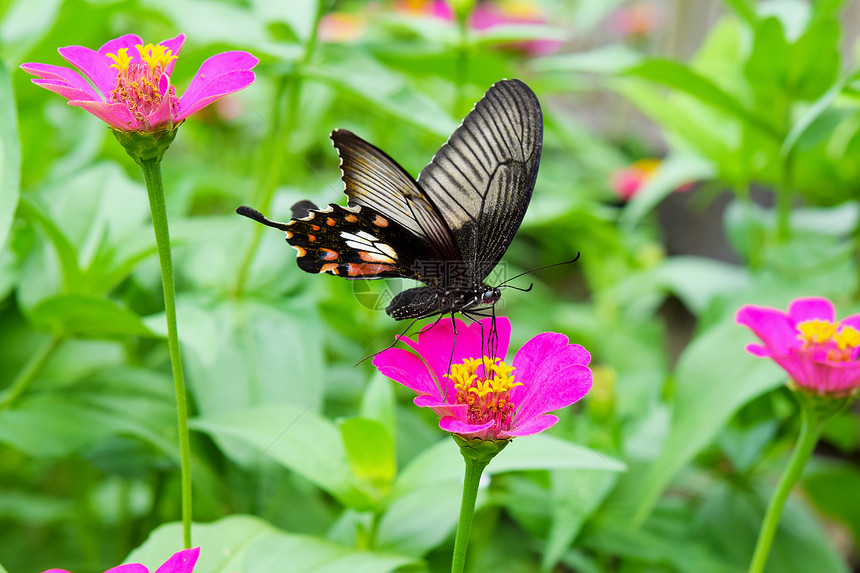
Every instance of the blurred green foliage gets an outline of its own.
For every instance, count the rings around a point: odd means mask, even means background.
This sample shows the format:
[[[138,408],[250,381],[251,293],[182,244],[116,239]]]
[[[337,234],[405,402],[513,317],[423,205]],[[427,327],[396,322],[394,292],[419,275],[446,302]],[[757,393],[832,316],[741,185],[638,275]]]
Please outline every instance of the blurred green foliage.
[[[60,567],[81,573],[100,572],[127,559],[155,567],[180,546],[178,448],[155,245],[140,174],[101,122],[32,83],[17,66],[24,62],[63,63],[55,48],[72,44],[94,48],[126,32],[154,42],[184,32],[188,37],[173,78],[180,92],[204,58],[227,49],[246,49],[260,58],[254,86],[193,116],[183,125],[163,164],[179,292],[179,327],[193,410],[194,543],[203,547],[197,571],[443,571],[449,568],[463,464],[433,416],[412,406],[410,393],[378,375],[362,358],[387,346],[401,327],[370,304],[384,287],[300,273],[283,238],[232,213],[243,203],[284,221],[293,202],[307,197],[319,204],[345,201],[328,132],[346,127],[379,146],[416,175],[492,82],[519,76],[539,94],[545,113],[545,148],[534,200],[501,269],[509,274],[582,255],[579,263],[538,272],[532,293],[505,291],[503,312],[514,322],[513,349],[540,331],[560,331],[592,352],[596,386],[549,434],[515,440],[489,467],[490,483],[481,492],[469,557],[472,571],[697,572],[744,571],[772,487],[797,433],[796,409],[775,366],[744,353],[746,335],[732,320],[739,305],[755,302],[783,308],[796,296],[830,296],[843,315],[858,308],[859,77],[844,60],[840,1],[726,1],[689,59],[654,54],[648,39],[685,23],[659,2],[650,29],[616,29],[618,14],[642,4],[588,0],[531,4],[532,17],[481,29],[435,17],[430,2],[318,2],[19,0],[0,2],[0,532],[0,561],[11,573]],[[850,410],[830,423],[819,453],[783,517],[769,572],[847,571],[858,558],[858,422]],[[610,189],[610,175],[638,158],[667,155],[631,201],[623,204]],[[659,127],[659,143],[637,131],[633,106]],[[535,53],[537,39],[566,42],[549,54]],[[701,250],[702,226],[684,226],[687,219],[715,223]],[[477,8],[519,14],[508,1]],[[692,180],[693,191],[673,193]]]

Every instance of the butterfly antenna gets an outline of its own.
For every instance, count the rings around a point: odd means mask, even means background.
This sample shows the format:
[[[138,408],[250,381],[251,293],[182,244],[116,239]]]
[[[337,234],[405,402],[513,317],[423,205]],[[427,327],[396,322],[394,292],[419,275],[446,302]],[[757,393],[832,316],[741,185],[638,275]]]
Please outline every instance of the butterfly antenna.
[[[236,209],[237,214],[247,217],[267,226],[275,228],[284,231],[290,230],[288,224],[275,221],[269,219],[256,210],[246,206],[241,206]]]
[[[502,286],[523,292],[527,292],[531,291],[534,285],[534,283],[530,283],[529,287],[525,288],[518,287],[511,285],[500,285],[500,287]]]
[[[508,279],[502,282],[498,287],[516,288],[506,284],[518,278],[532,273],[550,268],[575,263],[580,257],[581,252],[578,252],[575,258],[565,261],[543,266],[526,271]],[[532,289],[532,285],[527,289],[516,289],[519,290],[523,290],[527,291]]]

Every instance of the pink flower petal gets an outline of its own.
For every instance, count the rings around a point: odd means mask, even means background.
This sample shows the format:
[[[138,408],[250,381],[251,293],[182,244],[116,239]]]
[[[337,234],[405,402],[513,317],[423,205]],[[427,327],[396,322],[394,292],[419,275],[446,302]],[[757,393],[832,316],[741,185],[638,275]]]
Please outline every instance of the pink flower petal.
[[[46,64],[34,63],[25,63],[19,67],[26,72],[43,80],[50,81],[57,85],[62,82],[82,93],[86,93],[89,97],[77,98],[75,99],[86,99],[97,100],[101,99],[99,95],[85,79],[75,71],[68,68]],[[37,83],[35,79],[34,82],[38,85],[43,85]]]
[[[468,405],[464,404],[455,404],[440,400],[431,396],[418,396],[412,401],[419,407],[426,407],[431,409],[441,417],[452,416],[464,420],[468,412]]]
[[[142,128],[130,113],[124,104],[118,103],[111,104],[102,102],[82,101],[69,101],[69,104],[75,106],[85,109],[111,126],[116,129],[126,131],[136,131]]]
[[[138,563],[132,564],[126,564],[115,567],[108,570],[104,573],[149,573],[148,568],[143,565]]]
[[[178,119],[184,118],[219,98],[244,88],[254,81],[255,76],[250,70],[257,64],[258,59],[249,53],[241,51],[232,51],[214,55],[206,60],[201,66],[188,88],[180,99],[180,115]]]
[[[519,405],[513,417],[512,426],[515,429],[537,416],[569,406],[583,398],[592,387],[592,372],[588,367],[578,364],[574,364],[559,368],[555,365],[559,362],[549,362],[544,369],[533,379],[528,381],[527,386],[516,388],[525,390],[517,396],[511,395],[511,401]]]
[[[223,97],[249,86],[255,81],[255,73],[248,71],[238,71],[229,73],[209,82],[204,86],[198,86],[203,90],[198,92],[196,98],[187,97],[186,93],[180,98],[179,111],[176,118],[177,122],[185,119],[190,115]]]
[[[786,313],[772,308],[749,305],[745,305],[736,313],[736,322],[751,329],[765,344],[769,348],[778,350],[799,345],[795,324]]]
[[[180,34],[173,38],[159,42],[159,44],[171,50],[172,56],[179,56],[182,47],[186,38],[185,34]],[[164,71],[169,77],[171,75],[177,60],[175,58],[166,68]]]
[[[451,320],[444,318],[433,327],[419,335],[417,343],[405,337],[405,342],[424,358],[431,370],[438,379],[448,381],[447,396],[454,396],[454,388],[446,376],[452,364],[461,364],[465,358],[479,358],[484,355],[492,354],[496,357],[504,358],[507,353],[511,330],[510,321],[505,317],[498,317],[495,322],[497,343],[494,349],[489,348],[491,318],[486,318],[467,326],[463,321],[455,318],[456,334],[455,336]]]
[[[418,356],[406,350],[398,348],[390,348],[377,355],[373,360],[374,366],[385,376],[411,389],[420,396],[427,395],[432,396],[437,400],[441,399],[442,392],[437,383],[432,377],[425,364]]]
[[[92,93],[78,89],[70,86],[61,80],[47,80],[35,79],[31,81],[37,85],[62,96],[69,100],[86,101],[102,101],[96,94],[95,98]]]
[[[543,333],[531,339],[518,351],[513,361],[515,382],[522,382],[523,386],[516,386],[511,392],[511,401],[518,406],[514,418],[514,427],[538,415],[568,406],[582,398],[591,388],[591,371],[586,367],[590,360],[590,354],[579,345],[568,345],[566,336],[556,333]]]
[[[847,316],[838,322],[843,325],[850,326],[856,330],[860,331],[860,314],[855,314]]]
[[[521,425],[519,425],[510,430],[500,433],[500,438],[532,435],[543,431],[556,424],[559,420],[556,416],[548,414],[536,417]]]
[[[754,343],[751,343],[746,346],[746,350],[750,353],[757,357],[765,358],[772,356],[769,350],[762,346]]]
[[[188,549],[177,552],[160,567],[154,573],[191,573],[199,557],[200,547]]]
[[[442,430],[467,437],[482,437],[486,432],[495,423],[492,421],[478,425],[469,424],[453,417],[445,417],[440,420],[439,426]]]
[[[110,66],[114,63],[106,54],[110,53],[115,54],[122,48],[128,48],[128,54],[133,57],[137,55],[139,61],[139,56],[133,46],[143,43],[139,36],[132,34],[127,34],[118,38],[108,41],[97,51],[81,46],[68,46],[58,50],[61,56],[80,70],[86,77],[92,81],[101,93],[103,101],[107,101],[107,96],[115,86],[118,71]]]
[[[816,319],[834,322],[834,309],[833,305],[828,299],[821,297],[810,297],[793,300],[789,305],[788,314],[795,324],[803,321]]]
[[[174,122],[171,105],[175,100],[169,93],[170,84],[168,74],[162,73],[159,83],[159,89],[161,93],[165,95],[157,108],[146,117],[146,124],[145,128],[149,131],[157,131],[163,128],[171,128]]]
[[[45,573],[70,573],[70,572],[66,570],[56,569],[52,569],[42,572]]]

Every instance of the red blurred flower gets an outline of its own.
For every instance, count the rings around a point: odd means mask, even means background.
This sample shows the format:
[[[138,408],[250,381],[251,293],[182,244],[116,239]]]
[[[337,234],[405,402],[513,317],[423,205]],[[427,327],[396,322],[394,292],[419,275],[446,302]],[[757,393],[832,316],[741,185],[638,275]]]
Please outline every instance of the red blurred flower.
[[[622,200],[628,201],[634,197],[654,176],[662,161],[655,158],[648,158],[639,160],[626,167],[615,170],[610,176],[610,187]],[[693,182],[689,182],[678,186],[675,190],[677,192],[682,192],[690,190],[693,186]]]

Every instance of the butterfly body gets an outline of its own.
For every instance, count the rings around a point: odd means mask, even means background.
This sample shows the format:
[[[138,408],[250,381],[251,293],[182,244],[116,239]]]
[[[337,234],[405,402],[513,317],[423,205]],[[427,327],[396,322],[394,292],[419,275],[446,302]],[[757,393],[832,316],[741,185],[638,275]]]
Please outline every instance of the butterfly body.
[[[409,289],[396,295],[385,311],[398,320],[458,312],[470,312],[496,303],[500,298],[499,288],[485,284],[485,279],[501,259],[519,227],[531,199],[542,150],[542,113],[536,95],[520,80],[503,80],[493,85],[415,180],[386,153],[347,130],[334,130],[330,136],[341,158],[342,177],[349,200],[347,206],[332,204],[322,210],[305,201],[295,207],[293,220],[285,224],[271,221],[252,209],[240,206],[239,213],[286,232],[288,243],[298,250],[297,261],[300,268],[309,273],[326,273],[352,280],[400,277],[421,281],[425,286]]]

